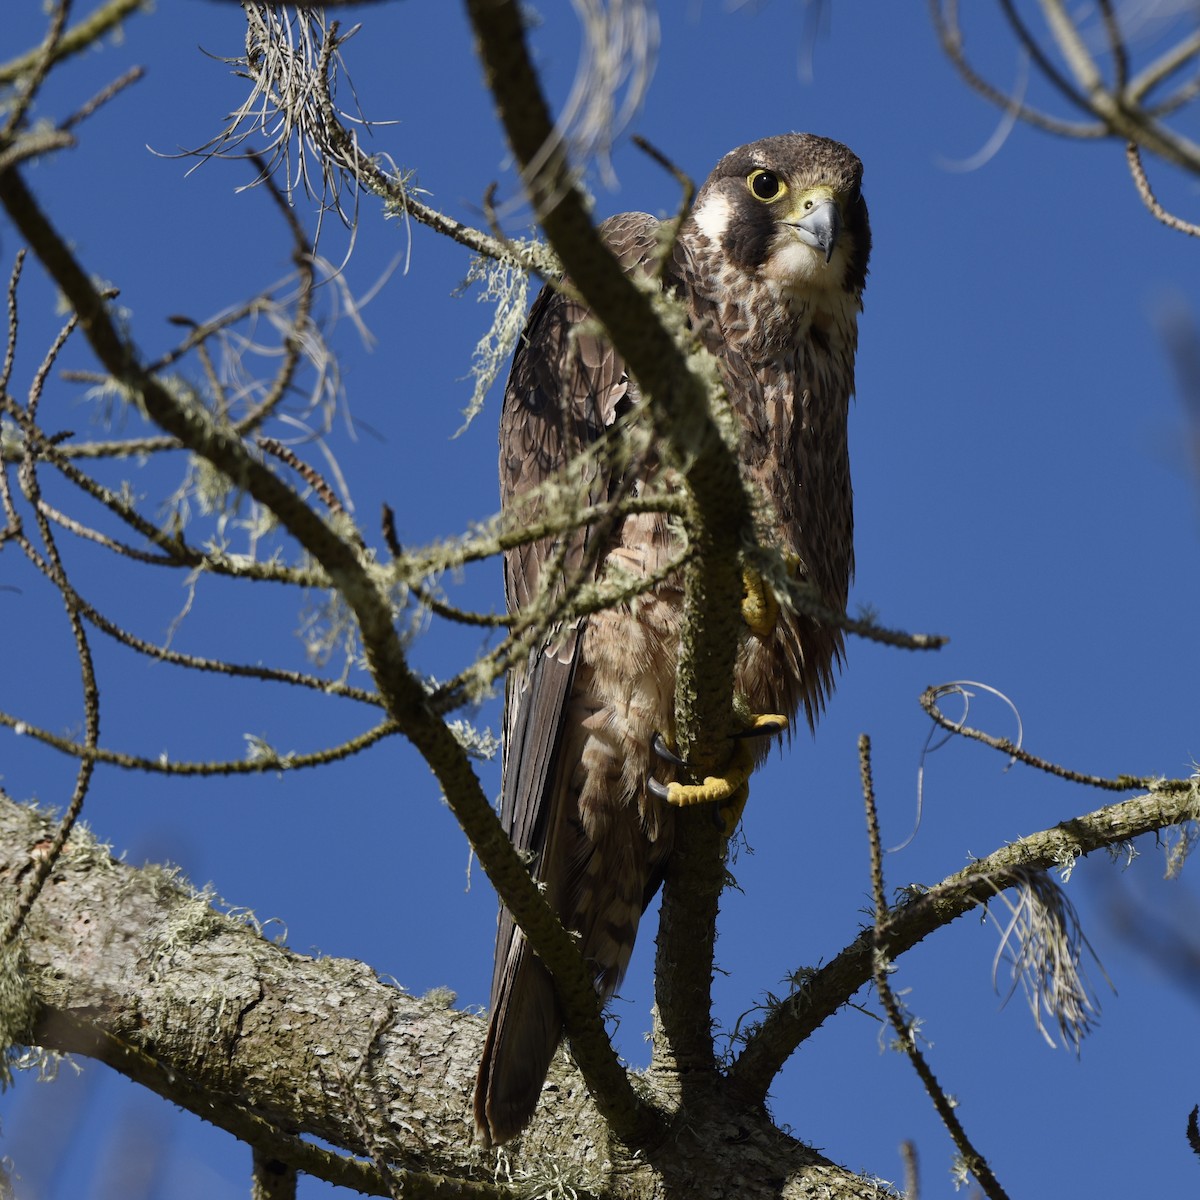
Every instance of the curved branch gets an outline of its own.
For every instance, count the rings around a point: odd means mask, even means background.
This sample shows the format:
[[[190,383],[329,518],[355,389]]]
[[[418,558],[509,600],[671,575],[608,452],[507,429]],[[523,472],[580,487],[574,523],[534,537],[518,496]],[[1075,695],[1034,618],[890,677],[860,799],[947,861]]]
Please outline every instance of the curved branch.
[[[32,724],[12,714],[0,710],[0,725],[76,759],[89,769],[98,762],[124,769],[171,776],[198,777],[244,775],[297,770],[322,766],[351,757],[388,737],[403,732],[394,720],[387,719],[361,734],[329,748],[304,754],[280,753],[258,742],[249,758],[239,760],[187,761],[174,762],[164,756],[152,758],[106,749],[89,739],[81,743]]]
[[[1130,82],[1126,90],[1126,95],[1131,101],[1142,102],[1149,92],[1160,85],[1177,72],[1192,63],[1200,53],[1200,30],[1171,48],[1137,74]]]
[[[1113,11],[1107,1],[1100,6],[1106,37],[1114,63],[1115,82],[1109,85],[1062,0],[1039,0],[1053,39],[1075,78],[1075,85],[1062,73],[1029,30],[1011,0],[998,0],[1019,44],[1030,55],[1044,78],[1072,105],[1097,117],[1097,123],[1084,125],[1068,122],[1027,106],[993,86],[968,63],[964,51],[956,0],[930,0],[931,16],[944,52],[967,84],[985,98],[1028,123],[1058,135],[1077,139],[1114,138],[1132,142],[1191,173],[1200,173],[1200,145],[1156,119],[1178,107],[1192,92],[1186,87],[1162,105],[1147,108],[1141,103],[1145,92],[1196,56],[1195,37],[1186,39],[1128,84],[1128,54]]]
[[[84,750],[93,751],[97,746],[100,729],[100,696],[87,632],[47,517],[39,508],[41,493],[34,455],[27,453],[20,467],[22,489],[33,507],[35,520],[44,549],[44,558],[35,548],[21,528],[5,474],[1,488],[6,519],[25,555],[59,592],[68,617],[80,670],[84,724]],[[79,758],[73,794],[51,840],[22,886],[0,933],[0,945],[7,948],[17,935],[54,868],[70,834],[81,813],[96,763],[90,756]],[[35,417],[37,401],[46,375],[77,324],[73,315],[49,350],[36,373],[28,411],[22,414],[27,432]],[[15,322],[15,278],[12,295]]]
[[[958,17],[957,0],[929,0],[931,17],[943,51],[968,86],[990,102],[1033,126],[1058,135],[1082,139],[1101,138],[1107,135],[1108,129],[1104,123],[1084,124],[1064,121],[1018,101],[1015,97],[994,86],[976,71],[966,57],[962,32]],[[1087,104],[1080,98],[1086,112]]]
[[[1042,771],[1073,782],[1109,791],[1129,791],[1137,789],[1152,789],[1165,793],[1186,792],[1195,786],[1193,780],[1165,780],[1155,777],[1124,775],[1108,778],[1076,771],[1031,753],[1006,738],[997,737],[950,719],[941,712],[937,703],[944,695],[962,694],[964,685],[959,682],[928,687],[919,699],[922,707],[936,724],[948,732],[981,742],[1011,758]]]
[[[1161,222],[1169,228],[1189,236],[1200,237],[1200,224],[1189,222],[1167,211],[1157,199],[1153,192],[1141,160],[1140,150],[1136,142],[1131,141],[1126,144],[1127,162],[1139,196],[1149,211]]]
[[[1197,782],[1193,780],[1188,789],[1157,790],[1105,807],[1014,842],[950,876],[926,892],[891,910],[883,941],[885,955],[893,961],[931,933],[991,899],[1030,870],[1049,870],[1100,850],[1197,818],[1198,808]],[[802,987],[772,1011],[747,1039],[745,1048],[728,1073],[737,1095],[763,1100],[775,1076],[796,1048],[872,979],[875,931],[870,927],[827,964],[809,976]]]

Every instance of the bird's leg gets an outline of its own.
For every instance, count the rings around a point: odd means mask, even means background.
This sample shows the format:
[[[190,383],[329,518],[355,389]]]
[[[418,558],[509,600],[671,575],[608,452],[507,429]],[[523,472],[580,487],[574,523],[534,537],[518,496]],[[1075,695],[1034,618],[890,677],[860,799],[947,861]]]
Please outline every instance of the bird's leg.
[[[744,592],[741,609],[743,620],[752,633],[763,641],[774,633],[780,610],[780,604],[773,590],[761,574],[747,565],[743,570],[743,582]],[[784,550],[783,557],[788,576],[796,576],[801,560],[794,552]]]
[[[764,640],[774,632],[779,612],[779,604],[773,592],[759,573],[748,566],[743,569],[744,594],[741,607],[742,616],[745,623],[754,635]]]
[[[755,714],[749,716],[745,727],[732,736],[737,739],[732,757],[724,773],[717,776],[706,776],[701,783],[689,784],[674,782],[665,784],[652,776],[647,780],[647,788],[652,795],[672,805],[684,807],[702,803],[716,803],[719,821],[726,837],[730,836],[739,821],[749,795],[749,778],[754,766],[754,756],[745,744],[746,738],[776,734],[788,728],[787,717],[775,714]],[[752,634],[764,640],[774,634],[780,611],[780,604],[771,587],[758,571],[746,565],[743,570],[742,617]],[[669,746],[661,734],[656,733],[651,740],[652,753],[661,761],[686,769],[688,764]],[[788,574],[795,574],[800,560],[794,553],[785,552],[785,562]]]
[[[663,783],[652,776],[647,780],[647,791],[672,806],[686,807],[702,803],[716,803],[717,816],[725,837],[731,836],[740,819],[749,795],[749,779],[754,766],[754,757],[746,742],[748,738],[778,734],[787,728],[787,717],[775,714],[754,715],[748,726],[734,734],[735,746],[732,758],[724,773],[716,776],[707,776],[698,784]],[[651,749],[658,758],[678,767],[687,767],[686,763],[667,743],[661,734],[656,733],[651,740]]]

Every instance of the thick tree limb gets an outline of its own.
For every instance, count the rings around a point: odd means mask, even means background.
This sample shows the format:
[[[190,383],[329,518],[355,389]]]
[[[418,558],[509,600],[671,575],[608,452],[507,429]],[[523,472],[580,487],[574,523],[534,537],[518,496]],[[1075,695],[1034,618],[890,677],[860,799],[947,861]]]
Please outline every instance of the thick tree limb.
[[[73,835],[22,934],[23,986],[32,989],[38,1015],[27,1040],[55,1050],[97,1057],[137,1082],[227,1130],[268,1155],[341,1185],[386,1195],[385,1183],[370,1165],[341,1160],[298,1142],[296,1134],[314,1135],[357,1153],[384,1153],[407,1166],[406,1186],[416,1186],[415,1175],[450,1174],[461,1180],[491,1178],[472,1142],[471,1092],[484,1029],[480,1019],[385,985],[363,963],[301,956],[266,940],[251,925],[226,917],[160,867],[136,869],[117,862],[89,838]],[[8,902],[53,835],[53,821],[0,795],[0,900]],[[561,1088],[560,1119],[578,1130],[603,1130],[577,1078]],[[370,1113],[369,1147],[355,1118]],[[566,1072],[562,1063],[553,1078],[561,1082]]]
[[[33,1000],[18,1039],[98,1060],[250,1144],[261,1156],[370,1195],[389,1194],[377,1162],[403,1163],[394,1176],[408,1198],[513,1196],[492,1180],[492,1165],[472,1142],[471,1094],[485,1026],[479,1018],[383,984],[369,966],[348,960],[314,959],[267,941],[249,924],[226,917],[161,867],[129,868],[84,835],[74,834],[21,933],[19,973],[12,957],[0,961],[0,996]],[[827,1196],[835,1200],[868,1200],[878,1188],[775,1131],[765,1113],[696,1110],[694,1132],[684,1129],[649,1160],[619,1160],[577,1070],[560,1054],[548,1079],[554,1096],[510,1155],[510,1167],[529,1195],[529,1173],[549,1163],[583,1200],[596,1196],[633,1200],[672,1194],[712,1200],[735,1193],[750,1200]],[[52,820],[0,794],[0,904],[9,901],[54,832]],[[351,1160],[300,1139],[310,1135],[372,1160]]]

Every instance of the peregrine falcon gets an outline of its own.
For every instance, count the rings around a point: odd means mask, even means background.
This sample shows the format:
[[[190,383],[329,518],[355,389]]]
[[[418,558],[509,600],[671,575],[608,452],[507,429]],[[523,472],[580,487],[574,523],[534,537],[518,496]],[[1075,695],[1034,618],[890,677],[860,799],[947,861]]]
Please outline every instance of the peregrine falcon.
[[[702,187],[673,247],[665,247],[664,223],[642,212],[616,215],[601,226],[607,244],[629,274],[656,275],[685,307],[693,337],[714,355],[740,427],[741,471],[761,505],[758,539],[778,551],[829,611],[844,611],[853,568],[852,503],[846,428],[870,239],[860,160],[840,143],[810,134],[784,134],[744,145],[723,157]],[[661,736],[672,738],[683,592],[679,576],[665,571],[683,544],[682,535],[662,512],[650,511],[532,542],[506,552],[505,581],[509,611],[522,615],[568,579],[586,583],[618,570],[627,578],[662,577],[643,595],[617,608],[559,623],[509,676],[506,701],[501,821],[585,958],[605,999],[616,990],[627,967],[641,916],[662,881],[682,785],[661,783],[674,768]],[[641,399],[638,384],[584,307],[568,290],[547,286],[534,303],[511,367],[499,429],[502,508],[526,525],[550,510],[546,481],[591,504],[635,494],[664,475],[651,439],[632,438]],[[531,1118],[563,1028],[553,981],[503,907],[499,919],[489,1027],[474,1094],[477,1134],[486,1147],[519,1134]],[[734,688],[752,712],[792,717],[802,705],[810,725],[821,711],[843,651],[840,631],[784,605],[765,623],[748,618],[738,655]],[[756,739],[754,757],[766,755],[765,739]]]

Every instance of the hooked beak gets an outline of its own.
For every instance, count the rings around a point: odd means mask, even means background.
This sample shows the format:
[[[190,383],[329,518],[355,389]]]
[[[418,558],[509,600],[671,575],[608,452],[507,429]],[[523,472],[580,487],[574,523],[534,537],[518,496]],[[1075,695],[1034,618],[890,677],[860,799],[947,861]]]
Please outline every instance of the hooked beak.
[[[823,253],[826,263],[832,258],[841,229],[841,219],[837,206],[833,200],[825,200],[818,204],[801,219],[791,224],[802,241]]]

